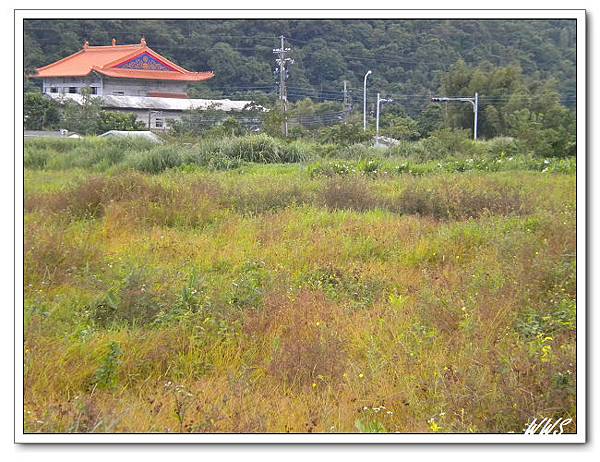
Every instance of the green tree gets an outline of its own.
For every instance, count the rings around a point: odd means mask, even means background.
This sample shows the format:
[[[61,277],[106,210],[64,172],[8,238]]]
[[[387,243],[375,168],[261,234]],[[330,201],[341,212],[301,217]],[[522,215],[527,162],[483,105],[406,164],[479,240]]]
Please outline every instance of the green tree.
[[[97,124],[94,131],[97,133],[103,133],[110,130],[131,131],[144,130],[145,126],[143,122],[137,120],[135,114],[127,113],[122,113],[106,111],[100,111],[98,117]]]
[[[24,97],[24,128],[30,130],[35,130],[54,129],[58,128],[60,120],[60,111],[57,103],[49,98],[39,93],[26,93]]]
[[[66,129],[85,135],[98,134],[98,124],[100,119],[100,115],[102,111],[99,98],[91,96],[89,92],[82,90],[82,99],[81,104],[73,101],[68,101],[64,103],[63,114],[63,124]]]

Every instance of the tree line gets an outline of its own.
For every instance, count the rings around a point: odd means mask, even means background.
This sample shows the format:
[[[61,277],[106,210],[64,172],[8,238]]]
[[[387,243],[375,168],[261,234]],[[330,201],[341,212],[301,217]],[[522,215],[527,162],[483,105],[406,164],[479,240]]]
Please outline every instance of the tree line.
[[[420,139],[439,129],[473,130],[472,106],[465,104],[431,104],[431,96],[480,95],[479,135],[483,137],[513,136],[537,142],[544,139],[545,151],[575,152],[575,21],[565,20],[209,20],[95,20],[27,20],[25,24],[25,73],[80,49],[84,39],[92,45],[109,44],[114,36],[118,43],[137,43],[143,34],[152,48],[182,66],[194,71],[212,69],[216,75],[214,79],[190,87],[190,96],[212,98],[227,97],[251,99],[276,110],[276,101],[273,48],[278,46],[278,35],[283,34],[294,58],[287,84],[292,113],[311,115],[333,105],[339,110],[347,110],[341,105],[343,81],[347,82],[354,116],[362,111],[362,79],[367,69],[374,71],[369,80],[369,112],[374,113],[375,91],[392,100],[382,111],[382,130],[390,136],[402,139]],[[33,91],[38,83],[28,79],[25,91]],[[295,131],[304,132],[302,125]]]

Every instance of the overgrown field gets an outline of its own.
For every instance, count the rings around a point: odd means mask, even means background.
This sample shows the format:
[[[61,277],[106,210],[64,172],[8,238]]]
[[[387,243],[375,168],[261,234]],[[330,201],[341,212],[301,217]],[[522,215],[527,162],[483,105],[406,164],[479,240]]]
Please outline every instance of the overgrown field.
[[[25,145],[25,426],[29,432],[520,432],[533,417],[571,417],[575,421],[566,431],[575,431],[576,209],[574,159],[540,159],[482,142],[477,152],[456,152],[437,157],[389,152],[378,154],[366,147],[333,148],[298,145],[292,159],[283,156],[290,145],[254,148],[234,140],[241,146],[238,157],[231,150],[189,145],[156,147],[96,142],[36,142]],[[268,166],[247,161],[277,162]]]

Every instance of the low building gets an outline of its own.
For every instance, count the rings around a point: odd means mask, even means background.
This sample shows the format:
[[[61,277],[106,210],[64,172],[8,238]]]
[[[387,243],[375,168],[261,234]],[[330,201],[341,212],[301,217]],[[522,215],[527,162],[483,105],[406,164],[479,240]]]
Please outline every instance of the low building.
[[[168,129],[169,121],[174,120],[179,120],[185,112],[211,109],[226,112],[238,112],[249,109],[260,110],[266,110],[262,107],[255,105],[251,100],[236,101],[227,99],[218,100],[206,99],[174,98],[147,96],[105,96],[97,96],[100,100],[102,108],[110,111],[132,113],[136,115],[136,119],[151,129],[162,130]],[[60,94],[53,93],[46,95],[61,103],[71,101],[82,105],[85,97],[80,94]]]
[[[24,130],[24,139],[43,138],[80,138],[79,134],[63,129],[55,131],[43,130]]]

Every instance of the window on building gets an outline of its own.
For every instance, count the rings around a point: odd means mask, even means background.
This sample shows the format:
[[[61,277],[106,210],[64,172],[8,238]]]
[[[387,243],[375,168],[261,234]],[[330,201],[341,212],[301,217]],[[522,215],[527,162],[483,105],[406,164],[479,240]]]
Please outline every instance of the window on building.
[[[155,128],[164,128],[163,118],[156,118],[155,121]]]
[[[90,87],[90,93],[95,95],[98,94],[98,88],[96,87]]]
[[[50,90],[49,88],[50,93],[58,93],[58,88],[56,87],[50,87]]]
[[[77,87],[69,87],[68,89],[68,93],[77,93]]]

